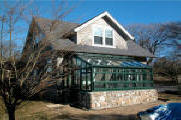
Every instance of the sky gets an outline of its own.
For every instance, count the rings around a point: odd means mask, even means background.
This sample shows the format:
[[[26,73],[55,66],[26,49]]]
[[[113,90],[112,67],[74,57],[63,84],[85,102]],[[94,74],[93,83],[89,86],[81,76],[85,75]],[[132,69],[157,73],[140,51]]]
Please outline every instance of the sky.
[[[75,7],[71,13],[67,16],[66,16],[64,20],[78,23],[82,23],[96,16],[105,11],[108,11],[118,22],[124,26],[132,24],[146,24],[163,23],[181,21],[181,0],[130,0],[82,0],[69,0],[68,2],[69,6],[75,6]],[[50,1],[45,1],[47,2],[41,2],[39,3],[42,7],[47,8],[49,7],[51,3]],[[163,53],[157,53],[164,56],[166,53],[165,49]],[[47,16],[45,17],[49,17],[51,16]]]
[[[181,0],[126,0],[76,0],[66,0],[68,1],[66,5],[66,7],[74,7],[73,11],[67,16],[63,19],[66,21],[74,22],[78,23],[82,23],[92,18],[105,11],[108,11],[118,22],[124,26],[132,24],[144,24],[159,23],[163,23],[181,21]],[[48,9],[51,9],[52,4],[51,0],[36,0],[36,2],[35,2],[38,7],[40,11],[40,15],[44,17],[51,18],[50,14],[47,14]],[[25,40],[27,35],[28,29],[28,23],[27,25],[23,25],[26,29],[21,34]],[[55,2],[54,7],[56,7],[57,3]],[[13,0],[9,0],[9,2],[13,2]],[[24,44],[21,42],[19,42],[19,44]],[[0,3],[0,8],[2,7]],[[22,25],[22,23],[21,21],[20,25]],[[27,1],[29,0],[24,0]],[[56,0],[59,1],[61,0]]]
[[[102,12],[107,11],[117,20],[122,24],[125,25],[137,23],[143,23],[147,24],[152,23],[161,23],[175,21],[180,21],[181,19],[181,13],[180,15],[181,9],[181,0],[179,1],[170,0],[165,1],[153,0],[154,1],[148,0],[143,1],[145,0],[140,1],[136,0],[129,0],[125,1],[121,0],[98,0],[100,1],[92,0],[80,0],[82,1],[74,0],[69,0],[70,5],[75,5],[76,7],[74,10],[66,19],[81,23],[101,13]]]
[[[181,13],[180,15],[181,9],[181,0],[130,0],[82,0],[68,0],[68,2],[69,6],[73,6],[75,7],[71,13],[64,19],[67,21],[71,21],[81,23],[105,11],[107,11],[120,23],[124,25],[139,23],[149,24],[152,23],[162,23],[176,21],[180,21],[181,19]],[[45,10],[51,6],[51,1],[49,0],[41,0],[38,2],[39,6],[43,8],[41,12],[43,14],[45,14],[44,11]],[[50,17],[48,16],[47,16],[45,17]]]

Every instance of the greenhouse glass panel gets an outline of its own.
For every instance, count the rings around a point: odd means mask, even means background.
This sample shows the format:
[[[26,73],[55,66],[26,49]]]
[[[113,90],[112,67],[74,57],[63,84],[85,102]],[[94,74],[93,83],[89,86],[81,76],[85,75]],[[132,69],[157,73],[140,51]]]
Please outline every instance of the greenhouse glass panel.
[[[153,88],[152,68],[146,65],[134,60],[135,59],[131,57],[121,56],[100,55],[94,54],[83,54],[83,53],[76,56],[75,55],[76,63],[77,64],[73,66],[77,66],[77,70],[74,71],[74,76],[75,82],[73,82],[79,86],[80,86],[80,90],[85,91],[90,91],[119,90],[140,89],[144,89]]]

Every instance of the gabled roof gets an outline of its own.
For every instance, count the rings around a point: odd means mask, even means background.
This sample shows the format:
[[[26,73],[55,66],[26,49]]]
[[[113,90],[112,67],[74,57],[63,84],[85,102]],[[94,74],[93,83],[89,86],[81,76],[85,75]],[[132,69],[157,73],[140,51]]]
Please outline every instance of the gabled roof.
[[[118,23],[118,21],[111,16],[106,10],[105,12],[104,12],[93,18],[85,22],[79,26],[75,28],[74,29],[75,33],[76,32],[87,26],[97,20],[101,18],[106,17],[110,19],[122,32],[123,30],[123,33],[127,35],[129,38],[130,39],[132,39],[133,41],[134,37],[126,30],[125,29],[122,25]]]
[[[56,23],[55,27],[51,33],[52,33],[55,38],[62,38],[64,34],[68,33],[69,32],[80,24],[76,23],[74,23],[63,21],[56,21]],[[48,19],[44,18],[40,18],[34,17],[34,20],[37,24],[40,29],[41,30],[46,33],[49,33],[50,31],[51,22],[52,24],[53,20]]]
[[[49,40],[49,44],[51,45],[53,49],[58,50],[62,50],[74,52],[87,53],[104,54],[117,55],[128,56],[147,57],[154,57],[154,55],[147,50],[136,44],[132,39],[135,39],[114,19],[112,17],[109,13],[105,12],[88,21],[87,22],[80,25],[80,24],[62,21],[58,21],[56,27],[52,33],[51,31],[52,35],[51,40]],[[127,43],[128,49],[110,48],[104,47],[100,47],[84,45],[79,45],[74,43],[70,40],[68,39],[64,39],[64,37],[63,36],[73,30],[80,29],[80,27],[90,23],[88,22],[103,16],[109,17],[112,22],[116,22],[114,23],[130,38],[133,38],[126,41]],[[51,24],[52,20],[41,18],[34,18],[35,21],[38,26],[42,31],[43,29],[45,33],[48,32],[49,28]]]

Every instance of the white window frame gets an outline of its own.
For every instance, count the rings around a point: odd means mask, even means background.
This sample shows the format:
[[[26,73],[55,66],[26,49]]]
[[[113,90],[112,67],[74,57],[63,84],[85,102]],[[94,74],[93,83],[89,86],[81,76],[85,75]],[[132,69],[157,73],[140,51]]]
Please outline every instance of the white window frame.
[[[92,28],[92,45],[94,46],[103,47],[116,48],[115,45],[114,31],[111,27],[102,26],[98,25],[93,25]],[[103,44],[102,45],[100,44],[95,44],[94,41],[94,30],[97,28],[101,28],[103,32],[102,34],[103,36]],[[112,30],[112,33],[113,45],[106,45],[105,42],[105,31],[108,30]]]
[[[104,30],[104,42],[106,47],[114,47],[114,33],[113,29],[109,27],[106,27]],[[112,40],[113,44],[113,45],[106,45],[106,37],[105,33],[106,35],[106,30],[111,30],[112,32],[112,38],[113,42]]]
[[[101,26],[97,25],[99,26],[93,27],[92,31],[93,33],[92,32],[93,38],[93,45],[96,46],[100,46],[104,45],[104,35],[104,31]],[[102,29],[102,33],[103,31],[102,36],[102,42],[103,44],[95,44],[94,41],[94,32],[96,28]]]

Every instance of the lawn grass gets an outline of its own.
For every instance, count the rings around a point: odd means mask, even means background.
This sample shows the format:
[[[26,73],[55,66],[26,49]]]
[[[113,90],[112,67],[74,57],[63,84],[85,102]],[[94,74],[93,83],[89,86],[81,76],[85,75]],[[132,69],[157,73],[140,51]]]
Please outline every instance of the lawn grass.
[[[4,115],[5,113],[5,107],[1,97],[0,98],[0,116]]]
[[[44,113],[43,107],[47,104],[46,102],[36,101],[25,101],[19,106],[18,106],[15,115],[16,113],[16,119],[19,120],[26,120],[24,119],[29,120],[47,120],[47,118],[48,118],[46,113]],[[5,108],[1,97],[0,100],[0,120],[7,120],[8,118],[8,116],[5,110]]]
[[[168,92],[170,93],[160,93],[158,94],[160,99],[165,99],[166,101],[170,101],[171,102],[173,101],[178,102],[176,101],[181,102],[181,95],[180,95],[175,92],[176,93],[172,92],[173,93]]]
[[[159,94],[159,98],[166,99],[168,100],[166,101],[159,101],[155,103],[142,104],[133,106],[124,107],[109,109],[105,110],[93,111],[87,111],[80,109],[75,108],[67,105],[66,106],[62,105],[62,107],[56,108],[48,108],[47,105],[53,103],[50,103],[42,101],[26,101],[21,104],[16,111],[16,119],[19,120],[51,120],[55,119],[64,120],[64,119],[69,120],[69,119],[73,120],[77,119],[91,120],[95,119],[104,120],[106,116],[111,119],[115,118],[116,119],[120,119],[120,118],[122,114],[125,119],[130,118],[130,115],[134,115],[134,117],[136,113],[154,106],[161,104],[166,104],[169,102],[178,101],[176,102],[181,102],[181,96],[176,94],[160,93]],[[0,99],[0,120],[7,120],[7,115],[5,112],[3,104],[2,99]],[[133,119],[129,119],[127,120],[131,120]],[[133,109],[134,107],[135,109],[135,110]]]
[[[24,119],[29,120],[46,120],[48,119],[46,106],[47,102],[39,101],[26,101],[24,102],[20,105],[16,111],[16,118],[19,120],[26,120]]]

